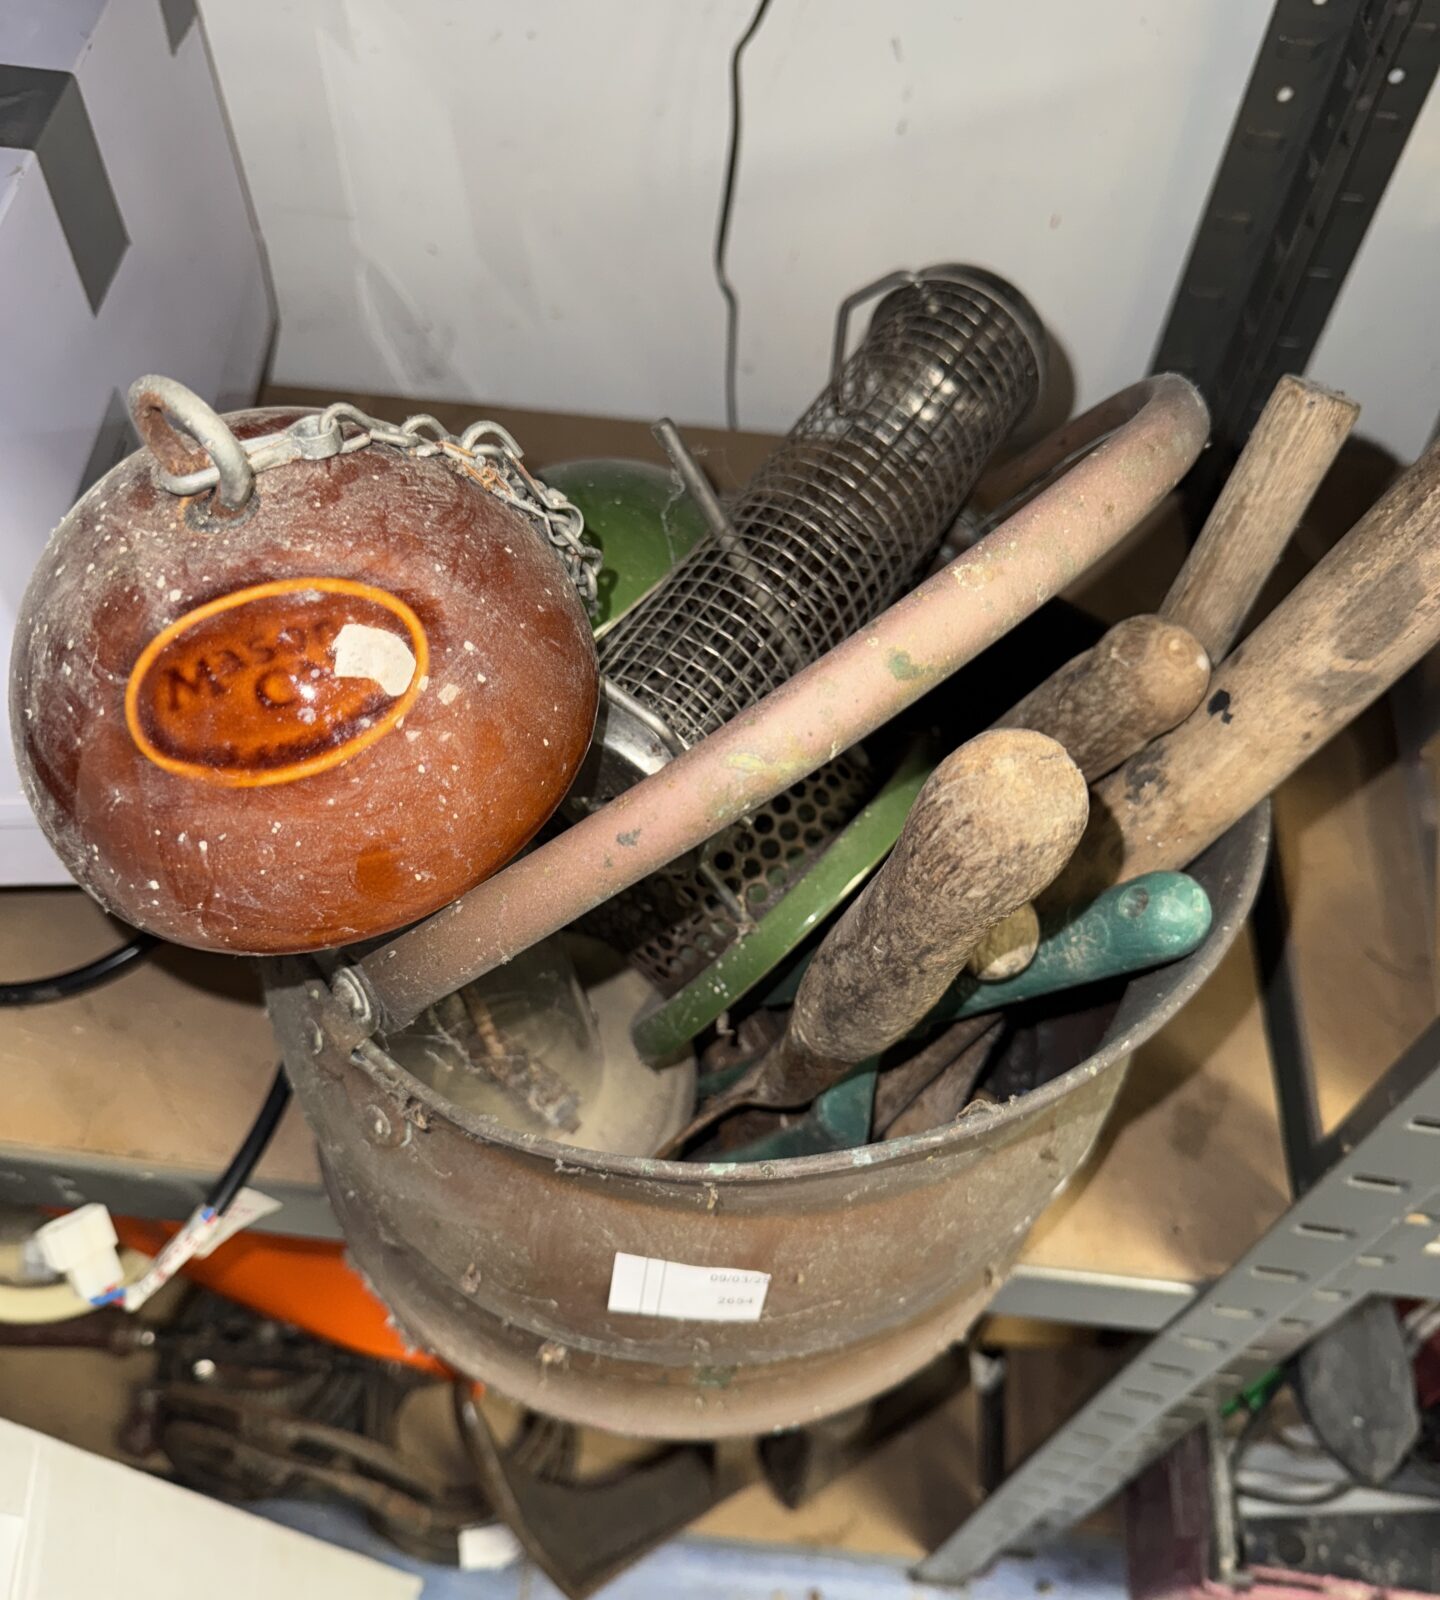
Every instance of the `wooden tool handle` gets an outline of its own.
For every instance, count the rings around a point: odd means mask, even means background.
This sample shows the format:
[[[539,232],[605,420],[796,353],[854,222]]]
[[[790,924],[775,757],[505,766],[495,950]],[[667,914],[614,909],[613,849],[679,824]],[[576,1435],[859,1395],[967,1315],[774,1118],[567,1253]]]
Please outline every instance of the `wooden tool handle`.
[[[1157,736],[1175,727],[1194,711],[1204,697],[1210,678],[1210,658],[1189,631],[1178,624],[1153,615],[1138,615],[1115,624],[1096,645],[1062,666],[995,724],[999,728],[1028,728],[1046,734],[1061,744],[1089,782],[1104,776]]]
[[[1025,971],[1037,953],[1041,933],[1038,915],[1029,901],[990,928],[970,950],[964,969],[981,981],[994,982],[1010,979]]]
[[[1161,607],[1161,615],[1188,628],[1217,664],[1229,652],[1262,587],[1358,417],[1360,406],[1346,397],[1296,376],[1284,376],[1275,387],[1180,574]]]
[[[1042,902],[1044,908],[1084,902],[1105,885],[1151,870],[1182,866],[1208,846],[1440,641],[1440,444],[1427,452],[1246,639],[1214,676],[1208,701],[1181,726],[1138,755],[1096,787],[1087,833],[1074,859]]]
[[[1084,828],[1088,805],[1084,779],[1060,746],[1042,734],[1017,729],[982,733],[943,760],[921,791],[890,857],[829,933],[804,975],[792,1011],[787,1041],[814,1056],[851,1065],[877,1053],[903,1035],[940,998],[982,933],[1048,884],[1065,864]]]

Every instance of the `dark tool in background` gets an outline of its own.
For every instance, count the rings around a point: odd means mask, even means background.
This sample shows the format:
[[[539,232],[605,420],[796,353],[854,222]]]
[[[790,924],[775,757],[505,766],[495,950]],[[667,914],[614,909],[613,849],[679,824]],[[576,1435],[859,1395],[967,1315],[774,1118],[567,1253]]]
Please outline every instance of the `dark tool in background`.
[[[1300,1403],[1318,1439],[1358,1482],[1379,1485],[1391,1477],[1417,1444],[1422,1429],[1411,1356],[1394,1302],[1384,1297],[1364,1301],[1304,1349],[1297,1359],[1294,1379]]]
[[[578,1481],[572,1475],[531,1471],[510,1449],[502,1449],[468,1386],[457,1384],[453,1390],[457,1424],[477,1480],[498,1513],[539,1567],[572,1600],[581,1600],[711,1507],[724,1494],[713,1448],[696,1444],[673,1446],[597,1479]]]

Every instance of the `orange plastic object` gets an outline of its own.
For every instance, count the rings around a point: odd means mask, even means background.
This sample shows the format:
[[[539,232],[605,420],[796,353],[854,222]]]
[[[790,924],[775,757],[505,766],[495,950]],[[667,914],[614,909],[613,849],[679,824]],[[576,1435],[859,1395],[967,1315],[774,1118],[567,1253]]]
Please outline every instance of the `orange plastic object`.
[[[389,1313],[345,1259],[343,1243],[337,1242],[245,1233],[235,1235],[204,1258],[193,1258],[183,1270],[185,1277],[273,1319],[292,1324],[310,1334],[366,1356],[403,1363],[422,1371],[449,1377],[449,1369],[433,1357],[407,1346],[390,1322]],[[177,1223],[116,1217],[116,1231],[122,1245],[154,1255],[177,1229]]]

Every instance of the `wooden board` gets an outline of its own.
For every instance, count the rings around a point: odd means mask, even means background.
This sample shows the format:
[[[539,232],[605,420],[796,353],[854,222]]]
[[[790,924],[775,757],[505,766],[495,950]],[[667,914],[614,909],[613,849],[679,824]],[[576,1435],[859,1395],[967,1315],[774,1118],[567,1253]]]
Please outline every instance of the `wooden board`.
[[[5,1114],[0,1126],[0,1152],[51,1153],[60,1170],[72,1156],[213,1175],[224,1165],[264,1098],[277,1058],[252,962],[168,947],[100,989],[67,1001],[0,1011],[0,1077],[5,1085]],[[6,981],[20,981],[78,965],[114,946],[124,936],[78,888],[0,892],[0,972]],[[308,1130],[292,1105],[257,1176],[297,1184],[319,1184],[319,1175]]]
[[[1197,1283],[1220,1274],[1286,1207],[1283,1154],[1248,930],[1236,943],[1203,989],[1176,1018],[1136,1052],[1116,1109],[1084,1171],[1041,1218],[1021,1258],[1028,1266]]]
[[[1302,1010],[1322,1130],[1331,1130],[1435,1016],[1427,878],[1387,708],[1377,705],[1279,791],[1276,801],[1277,844],[1292,928],[1292,963]]]
[[[384,395],[338,395],[332,391],[269,385],[260,396],[261,405],[322,407],[341,397],[380,419],[399,422],[418,411],[434,415],[445,427],[458,432],[482,417],[502,424],[521,445],[527,465],[537,469],[571,459],[607,458],[638,459],[668,466],[668,457],[653,435],[649,421],[529,410],[483,402],[419,401]],[[723,494],[742,487],[778,442],[778,435],[682,425],[684,439]]]

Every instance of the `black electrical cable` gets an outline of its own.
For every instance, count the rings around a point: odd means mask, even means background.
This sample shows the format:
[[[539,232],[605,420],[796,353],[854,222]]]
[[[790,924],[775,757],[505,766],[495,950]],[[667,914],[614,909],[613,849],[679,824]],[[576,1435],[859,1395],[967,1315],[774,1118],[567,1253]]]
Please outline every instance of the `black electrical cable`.
[[[759,0],[748,26],[735,45],[730,58],[729,87],[729,106],[730,124],[725,173],[713,252],[714,273],[726,305],[725,398],[727,426],[734,431],[738,426],[738,406],[736,386],[736,371],[738,359],[738,297],[727,275],[725,263],[741,140],[741,57],[763,21],[772,0]]]
[[[70,998],[94,988],[118,976],[160,942],[154,935],[138,931],[130,940],[89,963],[46,978],[0,985],[0,1008],[40,1004]],[[238,1149],[203,1203],[218,1216],[224,1212],[253,1173],[272,1138],[290,1098],[291,1088],[283,1066],[280,1062],[263,1105]]]
[[[248,1132],[225,1170],[215,1182],[205,1200],[205,1206],[218,1215],[225,1211],[251,1176],[269,1144],[290,1098],[291,1088],[282,1063],[278,1064],[268,1094]]]
[[[1300,1508],[1324,1505],[1337,1500],[1357,1485],[1348,1479],[1328,1483],[1318,1482],[1312,1486],[1297,1483],[1295,1493],[1240,1483],[1245,1454],[1283,1384],[1277,1382],[1257,1405],[1252,1407],[1244,1423],[1229,1444],[1227,1470],[1230,1482],[1237,1526],[1244,1526],[1238,1510],[1240,1499],[1246,1498],[1267,1504]]]
[[[15,1007],[48,1003],[76,996],[99,986],[118,976],[160,942],[149,933],[136,933],[133,938],[89,963],[49,977],[21,982],[0,984],[0,1007]]]

